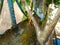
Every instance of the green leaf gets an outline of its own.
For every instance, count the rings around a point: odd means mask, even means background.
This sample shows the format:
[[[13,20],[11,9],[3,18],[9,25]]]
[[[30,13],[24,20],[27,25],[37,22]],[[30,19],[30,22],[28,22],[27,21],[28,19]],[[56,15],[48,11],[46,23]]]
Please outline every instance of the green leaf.
[[[26,0],[27,4],[30,5],[30,0]]]
[[[20,4],[24,12],[26,11],[26,10],[22,2],[20,2]]]
[[[22,21],[26,20],[28,18],[24,15],[22,19]]]

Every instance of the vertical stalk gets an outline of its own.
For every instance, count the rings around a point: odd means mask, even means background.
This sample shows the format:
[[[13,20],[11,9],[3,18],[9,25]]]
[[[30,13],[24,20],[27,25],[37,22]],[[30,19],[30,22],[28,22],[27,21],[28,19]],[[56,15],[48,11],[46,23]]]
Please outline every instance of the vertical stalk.
[[[45,0],[43,0],[43,9],[42,7],[43,10],[44,15],[45,13]]]
[[[31,12],[33,9],[33,0],[30,0],[30,6],[31,10],[30,8]]]
[[[52,0],[52,5],[54,2],[54,0]]]

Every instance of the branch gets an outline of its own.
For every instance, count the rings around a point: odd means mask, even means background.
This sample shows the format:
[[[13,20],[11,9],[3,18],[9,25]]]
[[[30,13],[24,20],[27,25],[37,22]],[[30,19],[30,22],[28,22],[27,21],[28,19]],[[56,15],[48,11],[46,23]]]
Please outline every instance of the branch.
[[[31,12],[33,9],[33,0],[30,0],[30,6],[31,10],[30,8]]]
[[[32,13],[29,9],[28,6],[24,0],[24,5],[29,15],[30,16],[35,28],[36,33],[38,41],[39,39],[38,40],[39,34],[41,34],[42,31],[41,30],[39,26],[38,25],[38,24],[35,19]]]
[[[25,0],[24,1],[24,5],[28,13],[31,18],[31,19],[33,22],[35,29],[41,30],[40,29],[34,17],[33,16],[32,12],[29,10],[28,6],[25,1]],[[22,0],[22,1],[23,1],[24,0]]]
[[[59,13],[60,15],[60,6],[57,12],[55,17],[52,22],[49,26],[47,30],[41,31],[41,30],[36,21],[34,17],[33,16],[32,12],[29,10],[28,6],[25,1],[25,0],[24,1],[24,5],[28,13],[29,14],[34,25],[37,37],[38,40],[41,45],[44,45],[44,43],[49,37],[55,26],[56,25],[58,20],[60,16]]]
[[[45,34],[44,40],[46,41],[49,37],[56,25],[60,17],[60,5],[57,11],[56,15],[52,22],[49,26],[47,30],[43,31],[45,32]]]

